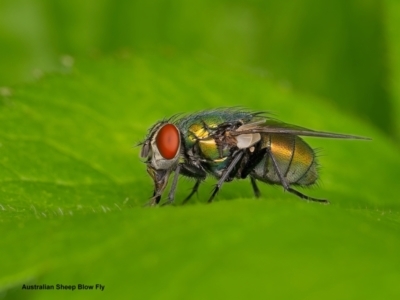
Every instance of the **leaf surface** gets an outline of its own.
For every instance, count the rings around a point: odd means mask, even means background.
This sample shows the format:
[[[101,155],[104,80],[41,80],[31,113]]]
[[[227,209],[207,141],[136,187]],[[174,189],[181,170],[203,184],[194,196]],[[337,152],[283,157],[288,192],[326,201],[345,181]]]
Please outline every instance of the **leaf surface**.
[[[262,72],[230,66],[209,58],[189,58],[157,55],[138,56],[123,59],[105,58],[78,62],[69,74],[49,75],[37,82],[16,87],[11,95],[0,99],[0,218],[2,230],[0,268],[0,289],[5,297],[11,299],[52,299],[56,298],[97,299],[101,298],[196,299],[229,297],[255,298],[262,294],[274,299],[300,298],[317,299],[392,298],[400,293],[398,282],[400,277],[399,240],[400,206],[398,201],[400,160],[396,146],[381,133],[364,122],[344,114],[326,101],[288,89],[262,76]],[[212,205],[205,204],[215,180],[207,180],[200,189],[199,196],[188,205],[150,209],[141,207],[152,194],[152,184],[134,146],[144,138],[148,128],[158,120],[181,112],[186,113],[210,108],[239,105],[254,110],[271,111],[283,121],[312,129],[372,137],[373,141],[355,141],[306,138],[312,147],[320,148],[321,181],[318,187],[301,191],[315,197],[328,198],[332,204],[327,206],[304,202],[276,187],[259,184],[264,197],[255,201],[248,181],[236,181],[225,184]],[[105,290],[22,290],[22,284],[73,285],[105,285]],[[193,182],[182,178],[178,183],[177,204],[187,195]]]

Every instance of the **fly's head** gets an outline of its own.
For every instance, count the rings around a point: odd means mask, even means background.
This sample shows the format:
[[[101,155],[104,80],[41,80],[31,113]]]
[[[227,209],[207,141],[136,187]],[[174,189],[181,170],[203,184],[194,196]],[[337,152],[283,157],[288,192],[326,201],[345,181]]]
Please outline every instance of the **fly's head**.
[[[167,185],[170,173],[175,169],[178,163],[181,151],[181,138],[179,129],[173,124],[163,121],[153,126],[150,130],[148,135],[145,140],[141,143],[142,147],[140,156],[146,160],[148,174],[150,175],[154,182],[154,191],[153,196],[149,204],[154,205],[158,204],[161,198],[162,193]]]

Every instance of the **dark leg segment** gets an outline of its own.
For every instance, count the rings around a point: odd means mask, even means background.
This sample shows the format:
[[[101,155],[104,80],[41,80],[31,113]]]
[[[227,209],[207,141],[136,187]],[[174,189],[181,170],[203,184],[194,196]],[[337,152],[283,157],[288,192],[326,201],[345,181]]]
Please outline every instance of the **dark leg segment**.
[[[308,196],[303,194],[298,191],[291,188],[289,188],[288,191],[294,194],[303,199],[305,199],[311,201],[323,203],[328,204],[330,204],[331,203],[327,200],[323,199],[319,199],[311,197]]]
[[[215,188],[209,200],[208,199],[208,203],[210,203],[214,200],[213,199],[225,181],[229,176],[231,172],[232,171],[243,156],[244,152],[242,151],[238,152],[237,151],[236,155],[225,171],[224,171]]]
[[[251,155],[249,160],[244,167],[241,173],[241,178],[246,178],[262,160],[265,156],[267,150],[264,148],[252,155]],[[250,176],[251,183],[255,197],[259,198],[261,194],[259,189],[257,186],[256,180],[252,177]]]
[[[266,147],[255,154],[251,155],[249,160],[244,167],[241,173],[241,178],[246,178],[262,160],[264,158],[267,151]]]
[[[250,177],[251,182],[254,194],[256,198],[259,198],[261,194],[256,182],[256,181],[257,180],[252,177]]]
[[[195,184],[192,189],[191,193],[183,200],[182,205],[186,204],[195,193],[197,193],[199,187],[201,183],[201,180],[199,179],[197,179]]]

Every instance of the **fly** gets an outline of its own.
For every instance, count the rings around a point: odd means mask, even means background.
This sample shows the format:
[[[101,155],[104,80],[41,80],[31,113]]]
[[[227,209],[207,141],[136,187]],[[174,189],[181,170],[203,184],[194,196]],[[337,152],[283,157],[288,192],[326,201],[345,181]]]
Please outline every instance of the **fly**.
[[[190,194],[184,199],[183,203],[187,202],[197,191],[201,183],[210,175],[219,179],[208,201],[212,202],[214,198],[224,183],[237,179],[250,178],[251,185],[255,196],[260,198],[260,191],[257,185],[257,180],[269,184],[280,185],[287,191],[305,200],[329,204],[328,200],[310,197],[292,188],[292,186],[312,186],[318,179],[317,161],[315,151],[299,136],[367,140],[368,138],[350,135],[316,131],[301,127],[284,123],[267,117],[261,112],[254,112],[230,108],[220,109],[208,110],[180,117],[176,116],[159,122],[151,127],[145,140],[140,144],[142,147],[140,156],[145,159],[148,173],[154,181],[154,190],[152,198],[148,204],[153,206],[159,204],[163,192],[167,185],[170,175],[174,173],[171,187],[166,204],[173,203],[178,181],[180,175],[195,179],[195,183]]]

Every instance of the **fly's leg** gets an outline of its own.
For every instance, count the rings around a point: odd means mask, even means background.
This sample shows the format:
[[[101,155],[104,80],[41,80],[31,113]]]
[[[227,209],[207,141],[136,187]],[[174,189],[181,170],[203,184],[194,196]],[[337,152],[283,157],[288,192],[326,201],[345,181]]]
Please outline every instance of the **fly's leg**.
[[[262,149],[253,155],[251,155],[249,160],[244,167],[241,173],[241,178],[243,179],[247,177],[262,160],[264,158],[267,151],[266,147]]]
[[[255,197],[258,198],[259,198],[261,194],[256,182],[256,179],[252,177],[250,177],[251,183]]]
[[[213,199],[217,193],[220,189],[223,184],[229,176],[232,171],[238,163],[243,156],[244,152],[242,151],[238,152],[237,151],[236,155],[232,161],[223,173],[216,186],[214,189],[212,194],[208,201],[208,203],[210,203],[214,200]]]
[[[330,202],[328,200],[322,199],[313,198],[309,196],[303,194],[298,191],[291,188],[289,188],[288,191],[294,194],[303,199],[307,200],[321,203],[330,204]]]
[[[201,180],[199,179],[197,179],[195,184],[192,189],[191,193],[183,200],[182,205],[186,204],[195,193],[197,193],[199,187],[201,183]]]
[[[172,182],[170,191],[168,195],[168,200],[162,204],[162,206],[172,204],[174,201],[177,184],[179,178],[180,170],[180,166],[179,164],[175,170],[175,172],[174,177]]]
[[[282,174],[278,166],[274,156],[272,154],[270,147],[267,147],[267,152],[271,159],[273,163],[276,172],[279,178],[284,189],[296,195],[302,199],[303,199],[316,202],[329,204],[329,201],[324,199],[319,199],[307,196],[296,190],[292,189]]]

